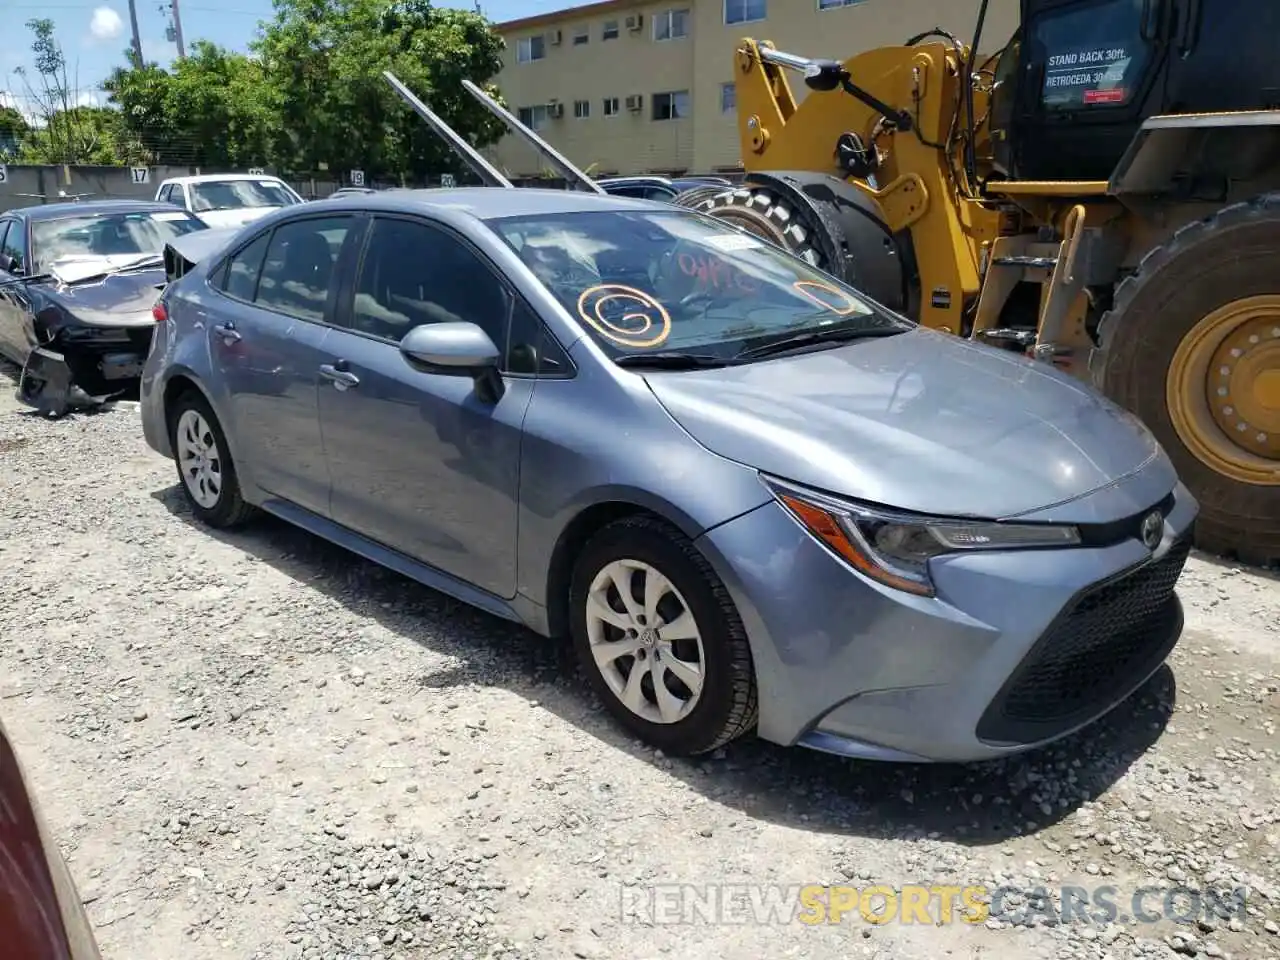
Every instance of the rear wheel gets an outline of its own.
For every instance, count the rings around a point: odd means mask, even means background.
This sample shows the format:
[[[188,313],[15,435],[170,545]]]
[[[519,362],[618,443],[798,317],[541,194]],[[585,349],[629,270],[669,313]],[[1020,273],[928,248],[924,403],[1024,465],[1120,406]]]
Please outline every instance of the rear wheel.
[[[757,715],[757,697],[751,656],[742,622],[726,590],[702,554],[679,531],[652,517],[632,517],[608,525],[590,540],[575,565],[570,590],[570,625],[578,661],[610,713],[635,735],[675,756],[706,753],[742,735],[754,725]]]
[[[1204,549],[1260,564],[1280,560],[1280,271],[1280,196],[1270,196],[1223,209],[1211,218],[1185,226],[1168,243],[1148,253],[1136,273],[1117,286],[1114,309],[1102,320],[1102,341],[1105,352],[1100,385],[1107,394],[1144,420],[1164,445],[1185,483],[1201,503],[1196,544]]]
[[[242,499],[235,468],[225,437],[216,416],[204,397],[189,389],[174,401],[168,412],[171,447],[184,494],[194,514],[205,523],[218,528],[230,528],[242,524],[252,516],[254,509]]]

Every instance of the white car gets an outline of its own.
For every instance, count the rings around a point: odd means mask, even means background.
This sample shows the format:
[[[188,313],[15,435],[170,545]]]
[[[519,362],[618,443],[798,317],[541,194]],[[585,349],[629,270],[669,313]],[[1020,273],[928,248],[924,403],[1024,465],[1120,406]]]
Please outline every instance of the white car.
[[[258,174],[237,174],[227,173],[170,178],[160,184],[155,197],[157,201],[172,203],[187,210],[214,228],[230,228],[245,225],[276,209],[306,202],[280,178]]]

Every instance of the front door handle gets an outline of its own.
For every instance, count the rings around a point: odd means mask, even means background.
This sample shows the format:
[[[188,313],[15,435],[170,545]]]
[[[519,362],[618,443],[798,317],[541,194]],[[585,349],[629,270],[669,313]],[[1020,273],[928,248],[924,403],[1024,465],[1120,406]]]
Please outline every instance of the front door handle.
[[[232,343],[240,341],[242,338],[241,334],[234,328],[234,325],[228,323],[214,325],[212,329],[214,333],[224,339],[225,342]]]
[[[333,383],[336,389],[343,390],[359,385],[359,379],[356,375],[333,364],[323,364],[319,369],[320,375]]]

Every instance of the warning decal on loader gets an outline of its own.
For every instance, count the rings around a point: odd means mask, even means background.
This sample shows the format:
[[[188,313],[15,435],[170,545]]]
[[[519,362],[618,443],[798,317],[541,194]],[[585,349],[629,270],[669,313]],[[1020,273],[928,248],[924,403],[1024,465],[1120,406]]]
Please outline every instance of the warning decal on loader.
[[[1097,0],[1090,4],[1056,5],[1036,15],[1029,24],[1031,57],[1042,71],[1041,103],[1050,111],[1070,111],[1085,107],[1126,104],[1138,88],[1151,57],[1151,44],[1143,36],[1143,4],[1130,0]]]

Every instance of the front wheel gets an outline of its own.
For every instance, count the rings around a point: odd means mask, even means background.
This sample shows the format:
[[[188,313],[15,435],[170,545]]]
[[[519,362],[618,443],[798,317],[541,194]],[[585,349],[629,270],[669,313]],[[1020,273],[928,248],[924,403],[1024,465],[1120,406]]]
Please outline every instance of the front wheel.
[[[576,654],[596,693],[619,722],[643,740],[673,755],[696,755],[716,749],[747,732],[757,719],[757,697],[751,656],[743,625],[728,593],[702,554],[677,530],[651,517],[632,517],[608,525],[587,544],[575,566],[570,589],[570,623]]]

